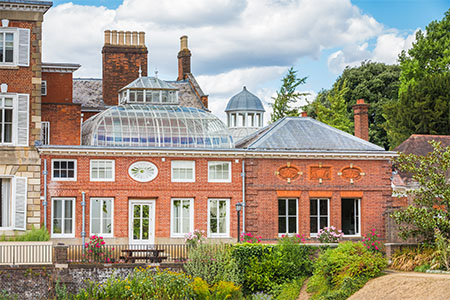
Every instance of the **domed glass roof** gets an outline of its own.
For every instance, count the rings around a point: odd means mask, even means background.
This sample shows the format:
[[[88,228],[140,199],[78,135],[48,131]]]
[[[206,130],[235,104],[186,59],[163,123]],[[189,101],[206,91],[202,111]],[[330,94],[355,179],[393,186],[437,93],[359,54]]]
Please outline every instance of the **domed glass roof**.
[[[234,144],[231,135],[224,123],[212,114],[199,109],[172,105],[157,105],[127,104],[112,107],[92,117],[84,122],[82,130],[82,145],[124,147],[163,147],[186,148],[233,148]]]
[[[264,112],[265,110],[261,101],[258,97],[248,91],[245,86],[244,86],[242,91],[234,96],[230,99],[224,112],[239,111],[247,111],[260,112],[258,111]]]

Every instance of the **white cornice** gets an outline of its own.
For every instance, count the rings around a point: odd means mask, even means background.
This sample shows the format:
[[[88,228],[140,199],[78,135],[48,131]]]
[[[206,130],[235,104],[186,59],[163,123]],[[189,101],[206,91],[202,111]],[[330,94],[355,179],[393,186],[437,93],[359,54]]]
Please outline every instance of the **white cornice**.
[[[371,152],[361,153],[320,153],[294,152],[244,151],[246,150],[236,151],[232,150],[226,151],[215,151],[201,150],[185,149],[170,150],[166,149],[162,150],[122,149],[113,149],[71,148],[56,148],[47,147],[37,149],[41,155],[74,156],[86,155],[89,156],[110,156],[159,157],[215,157],[222,158],[226,157],[233,158],[253,158],[296,159],[317,159],[340,160],[346,159],[369,160],[389,160],[399,155],[393,152],[369,153]]]
[[[39,12],[44,13],[52,6],[47,3],[40,4],[34,3],[36,4],[30,3],[7,3],[1,2],[0,5],[0,10],[19,11],[24,11]]]

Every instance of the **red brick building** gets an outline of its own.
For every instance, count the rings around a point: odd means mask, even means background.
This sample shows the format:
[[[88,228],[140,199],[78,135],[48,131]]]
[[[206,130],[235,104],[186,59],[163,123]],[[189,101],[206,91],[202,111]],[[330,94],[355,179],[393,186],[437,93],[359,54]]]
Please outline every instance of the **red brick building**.
[[[20,195],[28,205],[16,212],[18,218],[26,212],[28,225],[40,222],[46,226],[54,240],[66,243],[78,243],[91,234],[101,235],[113,243],[151,244],[156,243],[182,243],[185,234],[196,229],[204,230],[209,238],[221,241],[234,241],[242,229],[272,241],[283,234],[301,233],[314,238],[320,228],[333,225],[343,230],[347,238],[359,237],[374,227],[384,235],[385,211],[391,197],[391,171],[390,160],[394,154],[368,142],[367,105],[360,99],[355,107],[355,137],[307,117],[285,118],[263,128],[263,108],[257,97],[245,90],[235,100],[243,103],[229,106],[228,126],[208,111],[208,99],[191,73],[191,56],[186,36],[181,36],[177,80],[169,81],[147,76],[148,51],[145,45],[144,33],[117,31],[106,31],[103,50],[103,75],[101,79],[73,79],[71,74],[81,66],[74,64],[41,63],[39,46],[42,15],[51,4],[37,1],[33,5],[40,15],[13,15],[26,21],[18,21],[11,15],[9,25],[0,28],[0,34],[21,28],[31,29],[28,66],[0,64],[0,81],[9,87],[0,94],[0,100],[13,93],[29,95],[29,116],[26,120],[29,144],[22,146],[34,153],[34,168],[29,170],[13,161],[23,161],[26,155],[19,151],[14,158],[0,161],[0,178],[2,182],[2,204],[14,198],[6,186],[12,182],[11,176],[33,176],[24,187],[29,193]],[[238,227],[236,203],[244,204],[241,222]],[[10,154],[15,145],[2,143],[0,150]],[[234,140],[229,127],[240,134],[251,134],[239,140]],[[10,206],[4,205],[1,211],[10,211]],[[6,232],[15,228],[0,226]],[[10,0],[12,6],[23,1]],[[252,100],[252,106],[245,102],[249,96]],[[1,126],[9,125],[3,120]],[[36,141],[38,152],[33,147]]]

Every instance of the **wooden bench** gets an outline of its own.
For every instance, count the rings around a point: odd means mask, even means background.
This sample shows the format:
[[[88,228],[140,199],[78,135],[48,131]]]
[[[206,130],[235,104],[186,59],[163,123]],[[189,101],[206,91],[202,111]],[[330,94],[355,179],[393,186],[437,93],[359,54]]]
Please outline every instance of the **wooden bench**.
[[[137,259],[138,260],[144,260],[147,262],[156,263],[160,263],[168,258],[167,256],[161,256],[159,255],[165,251],[161,249],[126,249],[121,251],[126,255],[120,257],[121,261],[123,259],[126,263],[130,263],[128,262],[135,263]],[[145,254],[143,255],[135,255],[137,254]]]

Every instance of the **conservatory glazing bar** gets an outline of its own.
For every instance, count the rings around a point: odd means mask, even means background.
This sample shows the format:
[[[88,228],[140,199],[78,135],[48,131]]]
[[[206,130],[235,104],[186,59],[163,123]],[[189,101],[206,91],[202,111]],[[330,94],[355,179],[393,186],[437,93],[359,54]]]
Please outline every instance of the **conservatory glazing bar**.
[[[231,136],[225,124],[213,115],[200,109],[170,105],[150,105],[128,104],[112,107],[86,121],[83,125],[82,137],[83,145],[100,146],[135,147],[159,147],[192,148],[233,148],[234,144]]]

